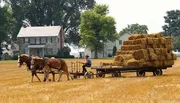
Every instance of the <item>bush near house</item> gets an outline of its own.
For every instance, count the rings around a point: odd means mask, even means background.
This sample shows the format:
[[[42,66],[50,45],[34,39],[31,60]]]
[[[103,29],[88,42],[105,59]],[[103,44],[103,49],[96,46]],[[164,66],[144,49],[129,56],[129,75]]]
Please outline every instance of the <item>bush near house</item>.
[[[44,55],[44,57],[48,57],[49,58],[53,57],[58,58],[74,58],[74,56],[72,55],[67,56],[55,55]]]

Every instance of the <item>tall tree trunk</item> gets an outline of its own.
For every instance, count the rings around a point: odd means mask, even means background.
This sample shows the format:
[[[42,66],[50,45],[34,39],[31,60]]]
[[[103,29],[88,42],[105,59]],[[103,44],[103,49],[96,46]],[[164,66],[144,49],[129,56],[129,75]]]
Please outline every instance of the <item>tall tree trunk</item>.
[[[98,57],[98,52],[96,48],[95,53],[95,59],[99,58]]]

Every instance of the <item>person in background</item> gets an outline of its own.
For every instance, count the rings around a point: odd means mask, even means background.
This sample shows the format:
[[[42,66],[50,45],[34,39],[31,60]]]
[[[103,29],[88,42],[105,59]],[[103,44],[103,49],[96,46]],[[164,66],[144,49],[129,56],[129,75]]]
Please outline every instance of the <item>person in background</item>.
[[[85,67],[91,67],[92,63],[91,60],[88,55],[85,55],[86,61],[84,64],[82,61],[83,67],[82,65],[83,71],[81,72],[86,73],[87,71]]]

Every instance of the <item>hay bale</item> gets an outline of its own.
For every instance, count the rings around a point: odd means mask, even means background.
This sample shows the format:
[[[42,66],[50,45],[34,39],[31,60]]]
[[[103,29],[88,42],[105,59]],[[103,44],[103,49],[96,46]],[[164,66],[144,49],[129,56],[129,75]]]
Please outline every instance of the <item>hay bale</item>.
[[[132,55],[133,55],[133,58],[137,60],[144,59],[145,61],[149,60],[149,58],[148,51],[143,49],[139,49],[141,50],[135,50]]]
[[[176,55],[172,53],[171,56],[172,54],[172,59],[175,60],[177,60],[177,56]]]
[[[167,48],[160,48],[162,53],[162,55],[166,55],[168,51]]]
[[[163,61],[161,60],[166,60],[166,56],[161,54],[162,55],[157,55],[158,60]]]
[[[166,44],[166,39],[164,37],[160,37],[159,40],[160,44]]]
[[[127,39],[132,40],[133,40],[141,38],[141,35],[139,34],[131,34],[131,36]]]
[[[149,60],[152,61],[158,60],[158,56],[154,53],[149,53]]]
[[[112,67],[113,63],[106,63],[102,62],[101,61],[100,66],[106,66],[111,65]]]
[[[147,47],[145,48],[153,48],[153,44],[149,44],[145,46]]]
[[[133,58],[132,54],[128,54],[120,56],[124,59],[122,60],[128,60]]]
[[[153,44],[153,39],[149,37],[147,39],[147,44]]]
[[[158,44],[159,46],[159,38],[152,38],[154,46],[155,45],[157,45]]]
[[[114,63],[114,66],[124,66],[123,63],[124,62],[114,61],[113,65]]]
[[[153,53],[155,53],[153,48],[147,48],[148,52],[148,54]]]
[[[172,44],[165,44],[165,48],[167,48],[169,50],[173,50],[174,48]]]
[[[125,63],[125,66],[131,66],[142,67],[144,65],[145,61],[143,60],[144,59],[140,60],[131,59],[129,60]]]
[[[116,55],[120,55],[121,54],[121,50],[117,50],[116,53]]]
[[[174,60],[165,60],[164,63],[165,68],[166,67],[170,67],[174,64]]]
[[[155,48],[154,51],[155,54],[160,55],[162,53],[160,48]]]
[[[128,42],[128,40],[124,41],[123,40],[123,45],[129,45]]]
[[[173,58],[172,59],[172,54],[171,53],[167,53],[166,56],[167,61],[168,60],[172,60]]]
[[[172,38],[170,36],[166,36],[168,37],[165,37],[166,41],[166,44],[171,44],[172,42]]]
[[[146,45],[147,45],[147,38],[143,38],[139,39],[136,39],[134,42],[135,45],[139,44],[143,45],[141,44]]]

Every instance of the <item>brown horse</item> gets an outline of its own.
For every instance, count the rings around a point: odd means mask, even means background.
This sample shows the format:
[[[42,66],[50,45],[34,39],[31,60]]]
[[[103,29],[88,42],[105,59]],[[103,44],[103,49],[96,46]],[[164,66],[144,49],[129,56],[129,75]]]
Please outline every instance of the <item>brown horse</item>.
[[[68,71],[68,67],[65,61],[61,59],[56,59],[42,58],[32,58],[31,63],[33,69],[36,65],[40,66],[43,66],[44,68],[43,67],[44,75],[44,81],[46,81],[48,79],[49,73],[51,70],[51,68],[57,69],[59,74],[59,79],[56,81],[60,81],[62,75],[62,71],[66,73],[67,75],[67,79],[70,80],[69,77],[70,75]]]
[[[18,67],[20,68],[23,64],[24,62],[26,64],[27,68],[27,70],[30,70],[32,74],[31,82],[33,82],[34,74],[41,83],[41,81],[39,77],[38,78],[37,71],[40,70],[40,72],[43,68],[37,65],[33,67],[35,68],[31,69],[31,58],[32,60],[31,56],[30,56],[26,54],[21,54],[23,55],[19,55],[18,58]],[[55,79],[55,73],[52,72],[53,78],[53,82]]]

